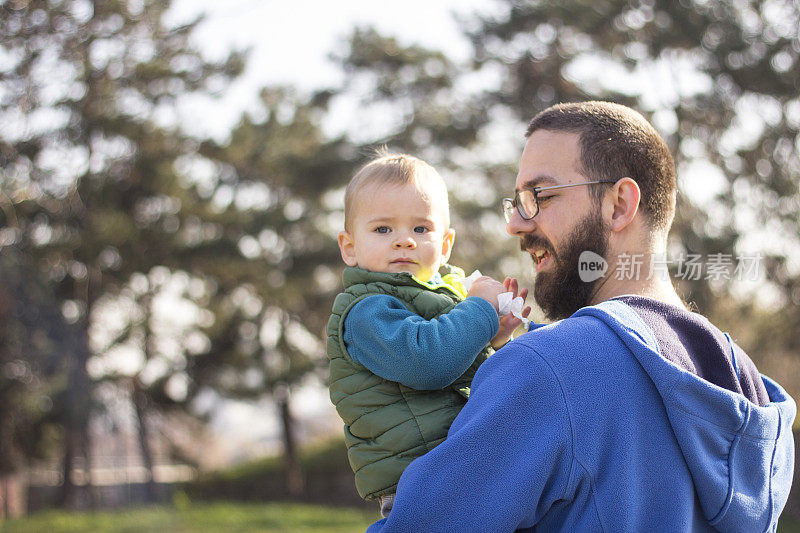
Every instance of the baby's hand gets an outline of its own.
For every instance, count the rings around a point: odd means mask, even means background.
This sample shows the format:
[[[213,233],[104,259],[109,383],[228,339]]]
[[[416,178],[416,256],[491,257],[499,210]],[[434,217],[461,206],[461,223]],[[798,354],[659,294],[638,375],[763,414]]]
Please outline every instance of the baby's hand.
[[[496,312],[498,309],[498,295],[509,291],[504,284],[501,283],[488,276],[482,276],[474,281],[467,295],[484,299],[492,305]]]
[[[492,339],[491,344],[493,348],[498,349],[508,342],[515,329],[521,325],[522,321],[511,313],[500,317],[500,324],[498,334]],[[519,291],[518,283],[516,279],[507,277],[502,284],[504,288],[503,292],[512,292],[514,297],[520,296],[524,301],[528,294],[527,287]],[[531,311],[531,306],[526,306],[522,311],[522,316],[527,318]]]

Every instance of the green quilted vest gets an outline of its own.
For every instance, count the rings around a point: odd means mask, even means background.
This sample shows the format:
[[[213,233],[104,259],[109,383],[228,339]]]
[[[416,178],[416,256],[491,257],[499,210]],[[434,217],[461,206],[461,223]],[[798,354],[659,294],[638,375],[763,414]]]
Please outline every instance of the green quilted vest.
[[[459,280],[465,276],[462,270],[445,264],[441,269],[446,284],[435,287],[418,281],[409,274],[377,273],[349,267],[343,273],[345,291],[336,297],[327,327],[327,351],[330,362],[330,397],[345,425],[345,441],[358,492],[365,499],[376,499],[383,495],[394,493],[401,474],[413,459],[426,453],[443,441],[452,422],[468,398],[470,384],[477,368],[493,350],[487,346],[463,375],[445,389],[420,391],[379,377],[352,360],[343,344],[343,328],[346,315],[353,306],[367,296],[385,294],[395,297],[411,311],[429,320],[450,311],[465,295]]]

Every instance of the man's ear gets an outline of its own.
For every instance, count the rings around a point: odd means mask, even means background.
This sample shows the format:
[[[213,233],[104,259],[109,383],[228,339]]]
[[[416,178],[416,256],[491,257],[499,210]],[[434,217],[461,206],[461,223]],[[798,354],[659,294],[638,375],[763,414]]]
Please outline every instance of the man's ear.
[[[455,229],[449,228],[445,233],[443,238],[442,247],[442,254],[443,262],[448,262],[452,249],[454,241],[455,233]]]
[[[341,231],[338,235],[338,243],[343,261],[349,266],[353,267],[357,266],[357,262],[353,237],[348,231]]]
[[[612,231],[620,231],[627,227],[634,219],[638,211],[639,203],[641,199],[641,192],[637,183],[629,177],[625,177],[620,179],[614,184],[606,198],[610,200],[610,204],[606,203],[606,210],[609,214],[608,222]]]

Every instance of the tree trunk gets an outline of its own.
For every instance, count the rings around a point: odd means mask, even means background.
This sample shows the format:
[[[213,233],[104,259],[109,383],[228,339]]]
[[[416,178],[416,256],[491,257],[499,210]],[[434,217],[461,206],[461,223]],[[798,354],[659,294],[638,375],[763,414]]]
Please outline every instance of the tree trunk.
[[[24,476],[20,474],[25,471],[24,467],[25,459],[24,454],[15,440],[13,417],[1,417],[0,422],[0,522],[4,518],[11,518],[23,515],[26,511],[26,491],[23,482]]]
[[[81,420],[80,430],[79,435],[81,452],[84,459],[85,473],[83,489],[86,505],[91,510],[97,509],[98,503],[98,496],[92,480],[92,460],[91,437],[89,425],[89,411],[88,408],[85,415]]]
[[[150,446],[150,440],[148,427],[146,421],[146,417],[148,409],[148,399],[138,380],[134,379],[132,395],[138,423],[138,435],[141,454],[142,458],[147,474],[147,479],[145,487],[146,493],[146,500],[151,503],[156,501],[157,498],[155,480],[153,474],[153,455]]]
[[[76,489],[72,479],[72,468],[75,458],[75,437],[73,425],[70,421],[64,424],[64,453],[62,461],[62,483],[58,501],[60,507],[70,508],[74,508],[76,500]]]
[[[146,501],[155,502],[157,497],[153,469],[153,455],[151,447],[151,440],[146,419],[150,409],[148,396],[143,383],[135,377],[132,381],[132,399],[136,413],[138,425],[138,435],[141,455],[147,477],[145,488],[146,492]],[[141,304],[144,314],[142,321],[142,326],[144,334],[143,345],[145,361],[150,361],[154,357],[153,348],[153,334],[151,326],[154,289],[151,285],[147,293],[142,296]]]
[[[295,420],[290,409],[290,396],[289,387],[284,385],[277,388],[274,395],[275,400],[278,407],[281,421],[284,452],[284,469],[287,491],[291,497],[299,497],[303,495],[305,486],[305,482],[302,470],[299,462],[297,442],[295,432]]]
[[[27,507],[27,488],[22,473],[22,469],[15,472],[0,474],[0,523],[7,518],[17,518],[22,516],[26,513]]]
[[[65,446],[62,470],[63,474],[63,482],[59,499],[61,506],[72,509],[86,508],[96,509],[96,500],[91,478],[91,438],[89,432],[89,420],[92,401],[92,384],[86,369],[86,363],[89,357],[88,336],[89,321],[88,312],[79,325],[80,331],[77,344],[72,351],[74,356],[70,373],[70,382],[65,396],[66,408],[66,418],[64,422],[64,432]],[[73,480],[72,472],[79,458],[83,459],[85,473],[83,486],[77,487]]]
[[[0,474],[0,520],[7,518],[10,514],[10,507],[9,502],[10,498],[9,493],[9,485],[8,476]]]
[[[88,425],[88,405],[83,413],[71,413],[64,426],[65,447],[62,468],[63,479],[59,501],[60,505],[69,509],[96,508],[96,499],[91,477],[91,438]],[[76,485],[73,474],[76,464],[82,458],[84,474],[81,486]],[[70,402],[70,409],[77,411],[84,402],[77,399],[74,403]],[[69,394],[68,397],[75,399],[74,394]]]

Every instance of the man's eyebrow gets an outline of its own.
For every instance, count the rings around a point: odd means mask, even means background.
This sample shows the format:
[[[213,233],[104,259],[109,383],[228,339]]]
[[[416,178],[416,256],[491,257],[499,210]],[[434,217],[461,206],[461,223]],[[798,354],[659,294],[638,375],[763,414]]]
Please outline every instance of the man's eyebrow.
[[[532,189],[536,187],[546,186],[551,185],[558,185],[559,183],[554,177],[547,175],[539,175],[532,178],[523,183],[522,187],[517,189],[517,191],[524,189]]]

